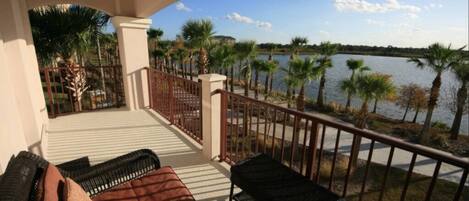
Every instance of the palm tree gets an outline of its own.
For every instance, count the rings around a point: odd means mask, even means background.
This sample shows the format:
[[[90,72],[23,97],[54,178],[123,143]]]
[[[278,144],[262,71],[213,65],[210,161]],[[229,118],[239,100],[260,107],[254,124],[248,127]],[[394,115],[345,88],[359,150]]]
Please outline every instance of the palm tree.
[[[227,75],[228,77],[228,72],[231,68],[231,83],[233,80],[233,68],[232,68],[236,60],[236,55],[234,50],[232,46],[225,44],[213,48],[210,52],[210,65],[209,65],[212,70],[219,71],[223,71],[226,77]],[[225,89],[228,90],[228,84],[225,84]]]
[[[272,61],[267,61],[267,64],[264,66],[266,67],[260,70],[265,73],[265,77],[264,86],[265,86],[264,90],[264,94],[265,94],[264,98],[266,101],[267,97],[271,94],[269,94],[272,90],[273,74],[277,71],[278,67],[278,61],[274,60],[270,60]]]
[[[347,100],[345,109],[348,111],[350,110],[351,100],[352,96],[356,93],[353,86],[355,75],[357,71],[360,72],[369,71],[370,69],[369,67],[364,65],[364,61],[362,59],[358,60],[352,59],[348,59],[347,61],[347,65],[348,69],[352,71],[351,78],[347,81],[343,81],[342,84],[341,89],[347,92]]]
[[[203,74],[206,73],[206,68],[208,64],[208,54],[205,48],[211,41],[213,35],[215,34],[213,25],[210,20],[189,20],[182,26],[182,34],[183,38],[189,42],[193,47],[199,48],[199,55],[198,60],[199,74]]]
[[[268,61],[266,61],[257,59],[252,61],[252,66],[255,72],[254,79],[254,95],[255,99],[258,99],[259,87],[259,82],[258,84],[259,76],[259,72],[261,71],[265,71],[268,67]]]
[[[64,60],[70,60],[75,53],[83,56],[84,52],[90,47],[91,43],[98,35],[102,34],[102,30],[109,20],[110,17],[103,12],[89,8],[75,5],[67,6],[62,5],[60,6],[52,6],[35,9],[29,11],[30,21],[36,49],[42,65],[52,62],[57,54]]]
[[[267,43],[265,44],[264,44],[266,48],[269,52],[269,54],[268,61],[272,61],[273,59],[273,55],[276,49],[277,49],[277,45],[273,43]]]
[[[98,42],[97,37],[102,34],[102,30],[109,20],[109,16],[103,12],[81,6],[71,5],[63,5],[57,6],[43,7],[29,11],[30,20],[36,51],[39,57],[39,61],[41,65],[45,65],[53,63],[57,55],[63,60],[67,68],[65,78],[68,86],[66,86],[72,93],[74,108],[77,111],[81,111],[82,106],[81,102],[82,96],[88,88],[85,72],[82,68],[76,68],[78,62],[84,65],[85,61],[85,53],[92,45],[92,41]],[[74,54],[79,57],[74,59]]]
[[[329,68],[333,67],[331,57],[332,55],[336,54],[338,46],[337,44],[333,44],[329,42],[321,42],[320,46],[319,46],[321,57],[319,60],[319,63],[321,74],[320,82],[318,92],[317,101],[317,105],[321,107],[323,106],[324,102],[324,91],[326,79],[326,74],[327,68]]]
[[[293,60],[296,55],[299,55],[299,51],[307,45],[308,41],[309,40],[305,37],[296,36],[291,39],[290,46],[291,51],[290,60]],[[291,100],[293,95],[292,94],[292,88],[288,83],[287,85],[287,99],[289,100],[287,104],[287,107],[290,108],[291,106]],[[290,72],[290,67],[289,65],[287,73]],[[287,83],[289,82],[287,78]]]
[[[297,111],[304,111],[305,107],[305,92],[304,88],[306,83],[316,78],[317,76],[317,70],[316,66],[315,68],[316,58],[312,57],[308,57],[303,60],[295,56],[294,59],[289,62],[290,69],[290,73],[287,74],[288,79],[292,81],[292,87],[300,87],[299,92],[297,99]]]
[[[154,64],[156,65],[155,68],[161,71],[165,70],[163,68],[164,64],[165,52],[160,48],[156,48],[158,49],[152,50],[151,54],[158,62]]]
[[[164,33],[161,29],[157,28],[158,29],[152,28],[150,28],[147,32],[148,38],[150,43],[152,40],[154,45],[153,47],[153,51],[154,50],[158,48],[158,42],[163,35]],[[157,64],[157,57],[153,57],[155,68]]]
[[[290,46],[291,52],[290,59],[293,60],[295,56],[295,55],[299,55],[299,51],[300,51],[307,45],[308,41],[309,40],[305,37],[296,36],[291,39]]]
[[[101,39],[102,37],[101,43],[102,41],[105,50],[107,61],[106,60],[107,65],[112,65],[115,63],[114,61],[117,56],[117,48],[118,50],[117,38],[115,34],[111,33],[103,33]]]
[[[377,109],[378,101],[385,99],[389,100],[393,100],[395,96],[395,92],[396,90],[393,84],[392,85],[391,75],[376,73],[372,75],[375,76],[376,76],[380,79],[386,80],[382,85],[378,85],[378,87],[380,87],[376,92],[374,99],[375,99],[374,105],[372,113],[376,113]]]
[[[468,93],[467,85],[469,82],[469,63],[466,61],[461,61],[461,62],[453,67],[453,70],[461,85],[457,92],[456,111],[455,115],[450,131],[451,135],[450,138],[454,140],[458,138],[458,136],[461,124],[463,114],[465,109],[464,107],[467,103],[467,99]]]
[[[244,60],[244,66],[240,67],[240,74],[242,74],[244,78],[244,95],[247,96],[249,95],[249,86],[252,74],[251,64],[251,60],[252,60],[256,57],[257,53],[257,46],[255,41],[244,41],[242,42],[236,43],[234,47],[237,54],[238,59],[240,60],[240,64],[242,64]]]
[[[170,73],[170,63],[171,57],[170,57],[172,50],[172,48],[171,41],[160,41],[159,44],[159,46],[157,50],[160,50],[162,54],[163,61],[162,62],[162,68],[165,72]]]
[[[441,83],[441,77],[442,73],[452,68],[458,63],[456,57],[456,51],[452,50],[450,45],[446,47],[443,44],[436,43],[429,46],[427,52],[423,55],[423,59],[415,58],[410,58],[407,62],[412,62],[416,64],[420,69],[425,67],[429,68],[436,73],[436,77],[433,81],[432,86],[430,92],[430,96],[428,101],[427,112],[423,127],[420,134],[420,139],[422,143],[429,143],[431,134],[430,136],[429,130],[431,125],[431,121],[434,109],[436,107],[439,96],[439,94]]]
[[[356,116],[356,120],[355,124],[357,127],[362,129],[365,128],[368,120],[368,102],[379,97],[386,97],[390,91],[384,89],[392,88],[392,84],[391,80],[386,77],[379,74],[361,74],[356,77],[355,83],[357,95],[361,98],[363,102],[360,110]],[[352,167],[356,167],[359,151],[360,151],[361,137],[357,136],[353,142],[356,146],[351,152]]]
[[[186,57],[187,59],[188,53],[187,49],[183,48],[178,48],[177,50],[176,48],[175,54],[176,54],[179,61],[179,64],[181,72],[181,77],[186,78],[187,78],[187,76],[186,69],[184,64]]]

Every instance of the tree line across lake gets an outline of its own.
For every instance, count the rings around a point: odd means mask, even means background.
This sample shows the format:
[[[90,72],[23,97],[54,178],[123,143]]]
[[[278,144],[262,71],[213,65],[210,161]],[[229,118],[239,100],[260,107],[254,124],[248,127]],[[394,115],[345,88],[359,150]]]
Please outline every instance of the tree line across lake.
[[[420,143],[428,143],[431,139],[431,129],[433,110],[438,104],[440,85],[446,80],[441,80],[442,72],[452,71],[461,83],[454,98],[454,120],[450,130],[452,139],[457,139],[463,115],[467,112],[468,99],[469,65],[467,53],[463,48],[457,49],[437,43],[431,45],[427,48],[406,48],[355,46],[335,44],[330,42],[323,42],[318,45],[308,45],[308,39],[304,37],[292,37],[290,44],[282,45],[271,43],[258,44],[254,41],[242,41],[238,42],[221,37],[215,37],[215,28],[210,20],[189,20],[181,27],[181,31],[174,41],[161,40],[164,33],[161,29],[148,29],[149,52],[151,65],[162,71],[193,80],[197,74],[210,73],[220,73],[229,76],[226,90],[234,91],[235,85],[242,86],[247,97],[250,91],[254,91],[254,98],[259,99],[262,93],[266,99],[272,96],[273,75],[277,71],[285,71],[286,76],[283,81],[287,87],[285,94],[287,106],[301,111],[305,111],[305,85],[312,80],[319,80],[318,95],[314,103],[319,107],[327,107],[324,96],[328,79],[326,75],[327,70],[334,67],[330,58],[337,53],[359,53],[392,56],[409,56],[408,61],[414,63],[417,68],[427,68],[435,72],[435,80],[428,80],[433,84],[429,90],[414,84],[395,86],[390,75],[371,72],[365,61],[350,59],[346,62],[350,72],[350,78],[341,81],[341,89],[347,97],[345,109],[354,116],[355,125],[360,128],[366,127],[369,116],[368,105],[374,104],[374,112],[380,100],[393,100],[406,111],[402,120],[404,121],[409,110],[416,110],[416,115],[423,110],[427,110],[425,121],[420,134]],[[30,11],[31,22],[36,49],[40,65],[54,65],[73,66],[114,64],[118,62],[118,47],[115,33],[107,33],[103,31],[109,19],[104,13],[79,6],[71,6],[66,8],[54,6]],[[272,55],[279,52],[291,55],[287,68],[280,68],[278,62],[273,59]],[[350,101],[353,96],[362,99],[362,107],[355,109],[351,108]],[[68,28],[63,23],[68,21],[59,20],[59,15],[73,18],[74,28]],[[261,60],[256,57],[261,52],[269,54],[267,60]],[[300,53],[311,55],[303,59],[299,57]],[[81,72],[70,72],[77,75]]]

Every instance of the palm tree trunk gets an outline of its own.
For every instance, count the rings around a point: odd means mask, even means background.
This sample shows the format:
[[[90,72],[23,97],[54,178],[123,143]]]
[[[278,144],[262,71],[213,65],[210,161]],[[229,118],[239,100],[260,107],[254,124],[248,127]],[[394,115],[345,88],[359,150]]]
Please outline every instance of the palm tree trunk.
[[[270,73],[270,77],[269,90],[269,96],[272,92],[273,86],[273,73]]]
[[[365,128],[368,115],[368,99],[365,99],[362,104],[362,106],[360,110],[357,119],[356,127],[357,125],[357,127],[362,129]]]
[[[345,108],[346,111],[349,111],[350,109],[351,103],[352,93],[348,92],[347,96],[347,100]]]
[[[404,122],[407,115],[408,111],[410,107],[410,101],[409,101],[406,106],[405,112],[401,121],[402,122]]]
[[[292,152],[293,156],[295,153],[294,153],[299,146],[299,139],[301,128],[300,126],[301,118],[293,118],[295,119],[294,124],[294,135],[292,140],[293,142]],[[304,92],[304,84],[302,84],[297,98],[296,100],[297,102],[296,107],[297,105],[297,110],[300,111],[304,112],[305,107]],[[288,116],[288,119],[290,119],[290,116]]]
[[[439,95],[439,91],[441,86],[441,73],[438,73],[434,80],[432,84],[429,101],[428,102],[428,108],[426,117],[424,123],[423,127],[420,134],[420,139],[421,143],[426,144],[428,144],[430,140],[431,135],[429,132],[431,125],[432,116],[434,109],[437,104],[438,99]]]
[[[417,118],[420,110],[420,106],[417,106],[414,117],[412,121],[412,123],[416,123]]]
[[[376,113],[377,112],[378,98],[375,98],[374,106],[373,109],[372,113]]]
[[[155,68],[158,69],[158,64],[162,65],[161,64],[159,61],[159,58],[155,55],[153,55],[154,57]],[[154,51],[156,51],[158,46],[158,41],[159,40],[155,39],[154,44]],[[161,71],[163,70],[161,66]]]
[[[189,74],[190,80],[193,81],[193,75],[192,77],[193,67],[193,55],[192,48],[189,52],[189,72],[190,70]]]
[[[255,71],[254,85],[255,99],[258,99],[258,94],[259,88],[258,84],[259,72],[257,68]]]
[[[287,97],[287,101],[288,99],[287,106],[289,108],[291,108],[291,103],[292,91],[291,86],[288,85],[287,88],[287,93],[286,91]],[[288,66],[288,74],[292,73],[291,72],[291,68],[289,64]],[[292,61],[294,57],[293,54],[293,52],[290,56],[290,61]]]
[[[458,137],[459,132],[461,124],[463,114],[464,110],[464,106],[466,102],[467,96],[467,92],[466,83],[464,80],[461,87],[458,91],[457,94],[457,109],[450,131],[451,134],[450,139],[456,140]]]
[[[269,81],[270,78],[269,77],[270,73],[268,72],[266,72],[266,74],[264,84],[264,90],[265,98],[267,97]]]
[[[207,52],[204,48],[200,48],[199,51],[198,65],[199,69],[199,75],[201,74],[205,74],[206,72],[206,68],[208,63]]]
[[[225,82],[225,91],[228,91],[228,81],[227,80],[223,81]],[[224,69],[224,73],[225,77],[228,77],[228,69]]]
[[[349,111],[350,109],[351,104],[352,94],[351,92],[348,92],[347,96],[347,100],[345,108],[346,111]],[[355,70],[352,70],[352,74],[350,78],[350,79],[353,83],[355,75]]]
[[[181,75],[185,80],[186,78],[186,71],[184,63],[183,58],[180,58],[180,66],[182,73],[181,71]]]
[[[242,62],[242,58],[239,62],[238,71],[237,79],[238,83],[240,83],[241,77]]]
[[[287,98],[287,107],[290,108],[291,108],[291,99],[292,95],[291,94],[291,90],[290,86],[287,86],[287,90],[286,94]]]
[[[320,108],[321,107],[324,105],[324,89],[326,80],[325,77],[326,71],[325,69],[322,73],[320,80],[319,90],[318,91],[317,104]]]
[[[365,99],[358,114],[356,125],[357,127],[362,129],[366,127],[368,112],[368,99]],[[361,136],[356,135],[355,140],[354,139],[353,144],[355,144],[354,149],[351,150],[351,165],[354,169],[357,165],[359,152],[360,150],[361,140]]]
[[[297,98],[297,110],[303,112],[304,112],[305,108],[304,91],[304,84],[302,84]]]
[[[231,66],[230,79],[230,91],[233,92],[234,92],[234,66]]]
[[[98,65],[100,68],[101,80],[102,88],[104,92],[104,99],[108,99],[106,97],[106,85],[104,75],[104,69],[102,67],[101,45],[100,44],[99,36],[96,36],[96,42],[98,57]]]
[[[244,85],[245,83],[244,88],[244,96],[247,96],[248,98],[249,94],[249,86],[250,80],[247,76],[247,78],[245,78],[245,82]]]

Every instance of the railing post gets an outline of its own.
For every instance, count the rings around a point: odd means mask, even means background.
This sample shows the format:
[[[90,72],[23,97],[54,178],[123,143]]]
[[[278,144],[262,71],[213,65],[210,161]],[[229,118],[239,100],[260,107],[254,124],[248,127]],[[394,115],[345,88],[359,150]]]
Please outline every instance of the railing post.
[[[227,94],[222,91],[221,96],[221,116],[220,120],[221,130],[221,134],[220,157],[220,162],[226,159],[227,138],[227,113]]]
[[[203,149],[203,156],[211,160],[219,156],[220,152],[220,147],[221,127],[220,123],[222,106],[221,105],[221,94],[212,94],[218,89],[223,89],[223,81],[226,80],[226,76],[215,74],[205,74],[198,77],[201,81],[202,91],[201,95],[202,107],[202,127]]]
[[[49,74],[49,70],[48,68],[44,68],[45,78],[47,87],[47,91],[49,102],[50,107],[51,111],[52,117],[56,117],[55,111],[55,107],[53,98],[51,90],[51,87]]]
[[[152,75],[153,77],[152,69],[148,67],[145,67],[145,68],[147,71],[147,78],[149,94],[149,105],[150,109],[153,109],[153,90],[152,86],[153,84]]]
[[[318,173],[314,173],[314,164],[316,163],[317,147],[318,140],[319,126],[317,122],[313,121],[312,122],[310,134],[309,145],[309,154],[310,156],[308,160],[306,171],[306,177],[311,178],[309,179],[313,180],[315,174],[317,174]]]

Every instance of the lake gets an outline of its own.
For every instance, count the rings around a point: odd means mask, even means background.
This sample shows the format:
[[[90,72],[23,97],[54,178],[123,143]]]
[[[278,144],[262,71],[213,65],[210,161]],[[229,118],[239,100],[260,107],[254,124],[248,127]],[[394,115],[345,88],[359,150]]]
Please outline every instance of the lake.
[[[392,75],[393,83],[398,87],[405,84],[414,83],[424,87],[430,88],[433,80],[436,74],[428,69],[421,69],[416,67],[415,64],[406,62],[408,58],[359,55],[337,54],[332,57],[333,67],[327,70],[326,79],[326,86],[325,95],[327,103],[333,101],[345,105],[346,101],[346,94],[341,91],[339,85],[340,81],[349,78],[351,74],[346,65],[346,61],[350,58],[357,59],[363,59],[366,66],[370,67],[372,72],[377,72]],[[442,85],[440,91],[440,96],[438,102],[439,107],[435,109],[433,116],[432,121],[442,121],[450,127],[454,116],[447,107],[451,87],[460,87],[459,83],[452,72],[448,71],[442,75]],[[391,102],[383,101],[378,104],[378,113],[390,117],[397,119],[401,119],[404,113],[404,109],[402,109]],[[273,86],[275,90],[286,91],[286,88],[283,82],[283,77],[285,76],[285,72],[279,70],[275,75]],[[319,83],[317,80],[310,82],[306,88],[306,96],[315,100],[317,95]],[[282,68],[287,68],[288,62],[290,55],[274,55],[274,59],[277,60]],[[469,133],[469,115],[464,115],[460,132],[465,133]],[[361,100],[355,97],[351,103],[356,108],[360,107]],[[423,122],[425,116],[425,112],[419,112],[418,122]],[[414,112],[410,111],[407,116],[408,121],[412,120]],[[260,83],[264,83],[264,75],[260,75]],[[267,55],[260,55],[259,59],[267,59]],[[370,111],[371,111],[374,101],[370,105]],[[302,59],[308,55],[301,55]]]

